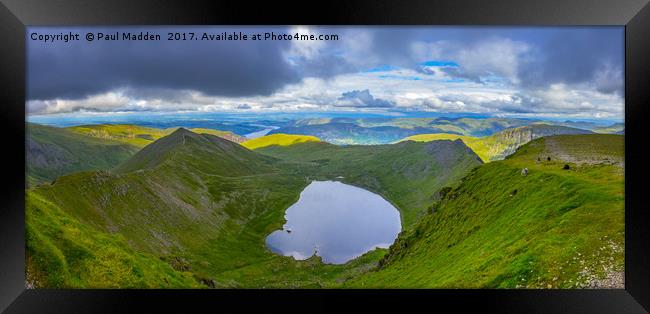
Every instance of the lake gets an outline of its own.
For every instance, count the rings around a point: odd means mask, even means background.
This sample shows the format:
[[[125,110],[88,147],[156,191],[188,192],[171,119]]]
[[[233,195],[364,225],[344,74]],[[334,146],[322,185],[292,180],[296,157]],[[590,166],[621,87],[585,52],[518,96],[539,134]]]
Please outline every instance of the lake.
[[[252,139],[261,137],[266,135],[270,132],[274,130],[280,128],[276,126],[270,126],[254,125],[256,126],[265,127],[265,129],[258,131],[250,133],[243,135],[248,139]]]
[[[315,254],[321,257],[324,263],[337,264],[342,264],[378,247],[387,248],[393,243],[401,229],[400,215],[397,209],[390,203],[378,195],[364,189],[334,181],[313,181],[301,192],[299,200],[288,208],[285,215],[286,222],[282,230],[276,230],[266,238],[267,247],[275,253],[301,260],[307,259]]]

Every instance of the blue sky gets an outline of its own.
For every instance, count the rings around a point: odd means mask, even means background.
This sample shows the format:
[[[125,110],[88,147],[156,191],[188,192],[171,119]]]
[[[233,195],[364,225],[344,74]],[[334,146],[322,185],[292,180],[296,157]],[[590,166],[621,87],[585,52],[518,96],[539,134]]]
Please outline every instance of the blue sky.
[[[623,101],[624,35],[622,27],[329,27],[297,26],[264,28],[256,27],[172,27],[67,28],[33,27],[28,28],[28,112],[32,115],[66,114],[79,115],[136,112],[320,112],[333,111],[471,113],[487,115],[603,119],[623,119]],[[30,33],[51,34],[70,31],[82,33],[91,32],[133,32],[148,31],[164,35],[169,31],[218,33],[240,31],[248,34],[270,32],[294,34],[337,34],[339,41],[259,41],[131,42],[127,41],[46,43],[30,40]]]

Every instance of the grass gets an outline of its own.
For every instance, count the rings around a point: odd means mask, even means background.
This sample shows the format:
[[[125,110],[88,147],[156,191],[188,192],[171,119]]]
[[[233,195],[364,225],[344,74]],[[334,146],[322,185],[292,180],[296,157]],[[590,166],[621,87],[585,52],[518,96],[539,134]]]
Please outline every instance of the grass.
[[[28,269],[28,280],[37,286],[52,288],[74,287],[79,288],[196,288],[203,286],[189,273],[176,271],[170,265],[151,254],[142,253],[132,249],[122,235],[99,232],[84,224],[53,203],[36,194],[28,193],[26,201],[26,254]]]
[[[243,142],[241,145],[250,149],[256,149],[273,145],[283,146],[287,146],[307,142],[317,142],[321,141],[316,137],[312,136],[299,135],[283,134],[273,134],[249,140]]]

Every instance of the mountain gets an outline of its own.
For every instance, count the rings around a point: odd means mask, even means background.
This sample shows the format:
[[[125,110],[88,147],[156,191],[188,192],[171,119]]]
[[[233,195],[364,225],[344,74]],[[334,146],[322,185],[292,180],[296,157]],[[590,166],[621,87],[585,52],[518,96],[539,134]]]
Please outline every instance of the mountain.
[[[609,134],[624,134],[624,131],[625,127],[624,123],[614,123],[614,124],[604,127],[600,127],[594,128],[594,132],[598,133]]]
[[[461,118],[441,118],[434,120],[431,124],[438,127],[446,126],[451,130],[457,128],[458,132],[447,132],[450,133],[457,133],[469,136],[480,137],[491,135],[506,129],[524,126],[536,123],[537,120],[509,118],[469,118],[463,117]]]
[[[543,124],[535,124],[506,130],[493,134],[488,141],[494,143],[492,146],[495,152],[492,158],[496,160],[501,159],[515,152],[518,147],[535,139],[542,137],[556,135],[579,134],[594,134],[591,131],[585,130],[562,126]]]
[[[442,133],[440,134],[422,134],[408,137],[402,140],[405,141],[409,140],[416,141],[428,141],[444,139],[460,139],[463,141],[479,155],[484,162],[495,160],[500,160],[513,153],[519,147],[535,139],[546,136],[568,134],[592,134],[593,132],[586,130],[579,129],[562,126],[537,123],[525,126],[507,129],[485,137],[476,137]]]
[[[255,149],[273,145],[286,146],[292,145],[305,142],[315,141],[320,141],[317,137],[311,136],[298,135],[284,134],[273,134],[249,140],[241,143],[241,145],[247,148],[251,149]]]
[[[292,134],[313,136],[328,142],[339,145],[358,144],[362,144],[371,145],[389,143],[414,134],[418,134],[418,131],[423,132],[431,132],[431,130],[407,129],[391,126],[363,127],[350,123],[338,123],[316,124],[308,124],[300,126],[284,127],[273,130],[268,134]]]
[[[412,228],[403,232],[375,271],[365,273],[344,283],[348,287],[439,288],[623,288],[624,240],[624,141],[621,135],[564,135],[539,138],[519,148],[516,153],[503,160],[485,164],[466,176],[457,187],[445,189],[441,200],[431,203],[431,211]],[[524,168],[528,168],[527,175],[521,175]]]
[[[26,150],[27,182],[29,186],[45,182],[49,182],[62,175],[80,171],[109,169],[132,156],[139,149],[135,146],[112,140],[96,138],[75,133],[65,129],[28,123],[26,127]]]
[[[339,180],[370,189],[386,197],[400,210],[404,227],[409,228],[421,216],[443,186],[450,186],[481,164],[479,158],[460,141],[441,141],[426,143],[407,142],[392,145],[339,147],[331,144],[311,141],[286,146],[272,145],[252,151],[239,145],[214,136],[178,129],[174,133],[156,140],[111,172],[81,172],[59,177],[54,184],[38,186],[27,191],[27,244],[28,278],[37,278],[29,283],[39,287],[195,287],[324,287],[335,286],[376,266],[386,250],[374,250],[344,265],[322,264],[317,257],[302,261],[272,253],[265,245],[265,238],[284,224],[285,210],[298,199],[301,191],[313,180],[322,179]],[[106,277],[100,274],[120,274]]]
[[[162,137],[170,134],[177,129],[176,127],[164,129],[127,124],[99,124],[97,125],[86,125],[76,126],[65,128],[71,131],[77,133],[98,138],[108,139],[130,144],[139,147],[143,147]],[[205,134],[209,134],[221,137],[228,140],[239,143],[243,142],[245,138],[228,131],[224,131],[202,128],[189,129],[194,133]]]
[[[160,167],[164,163],[181,163],[191,171],[202,171],[213,175],[232,176],[251,174],[268,171],[271,160],[258,155],[238,144],[210,134],[198,134],[183,128],[178,128],[172,133],[153,142],[145,147],[128,160],[115,168],[115,173],[123,173]]]

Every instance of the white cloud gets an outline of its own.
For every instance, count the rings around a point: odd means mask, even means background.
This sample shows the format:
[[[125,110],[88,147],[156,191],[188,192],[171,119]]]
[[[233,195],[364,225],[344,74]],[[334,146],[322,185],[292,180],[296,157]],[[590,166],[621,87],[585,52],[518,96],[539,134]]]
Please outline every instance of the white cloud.
[[[411,47],[412,54],[417,58],[421,60],[439,60],[452,61],[456,62],[459,66],[445,69],[456,76],[469,78],[478,81],[491,76],[499,76],[507,79],[514,84],[519,84],[518,71],[525,54],[532,49],[527,43],[506,38],[494,37],[481,40],[468,45],[463,45],[457,42],[443,40],[429,43],[423,42],[414,42]]]
[[[295,58],[303,58],[307,60],[311,60],[315,59],[320,56],[322,49],[326,47],[326,41],[312,40],[292,40],[289,48],[287,52],[287,56],[290,61]],[[314,29],[310,27],[304,26],[294,26],[288,30],[288,34],[293,35],[297,33],[301,35],[318,35],[319,33]]]

